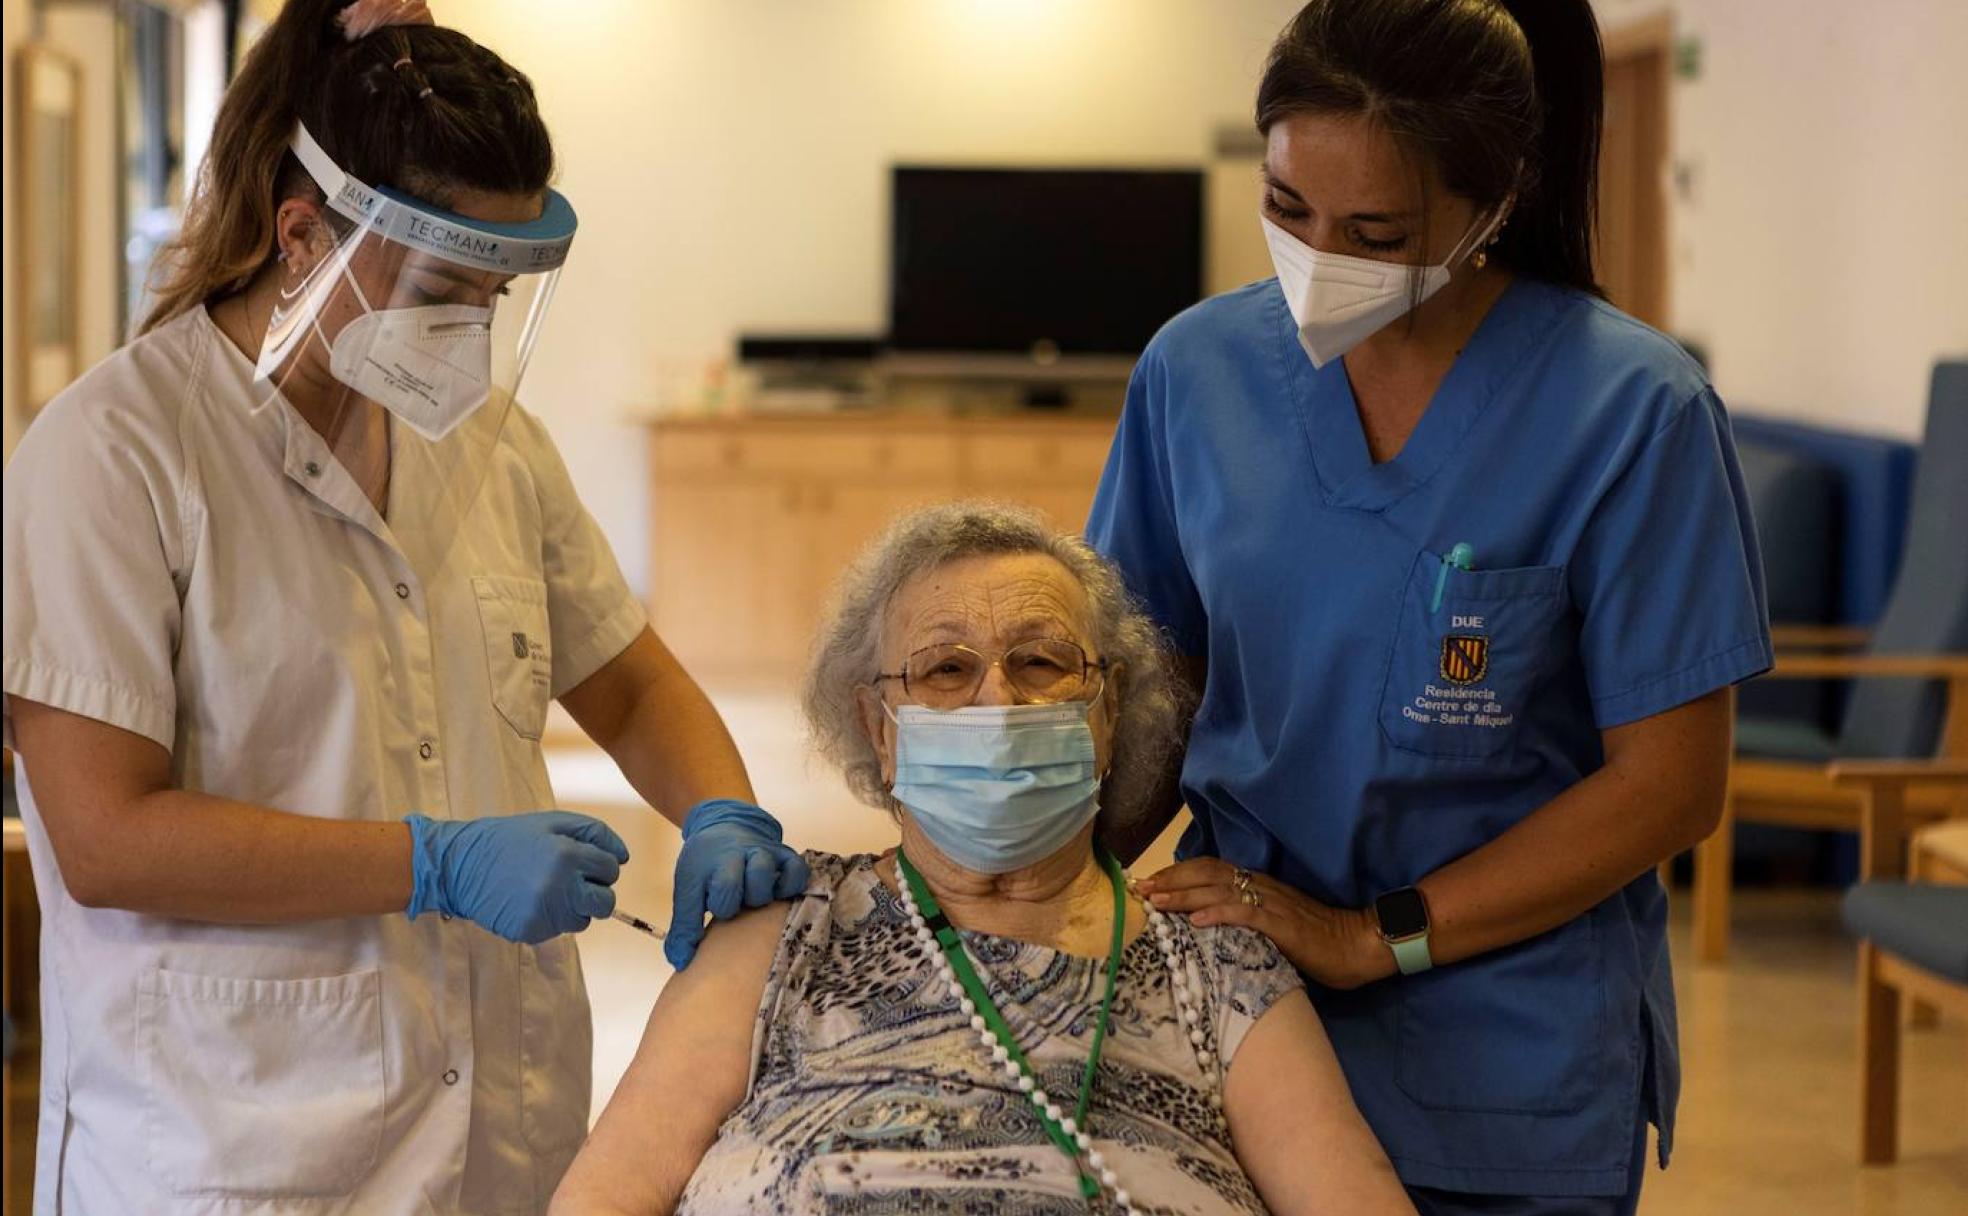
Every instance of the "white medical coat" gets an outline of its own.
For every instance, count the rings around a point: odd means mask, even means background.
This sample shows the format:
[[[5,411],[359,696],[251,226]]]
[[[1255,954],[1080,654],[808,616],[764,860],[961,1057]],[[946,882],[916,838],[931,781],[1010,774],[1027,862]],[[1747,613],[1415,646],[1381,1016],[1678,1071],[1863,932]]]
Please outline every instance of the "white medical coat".
[[[251,364],[198,308],[120,350],[48,405],[5,468],[4,691],[136,732],[170,749],[177,786],[319,817],[395,821],[410,811],[456,819],[552,806],[539,740],[550,700],[587,678],[637,636],[647,621],[543,428],[527,413],[482,411],[438,445],[396,426],[387,524],[292,407],[251,382]],[[531,1212],[541,1209],[585,1132],[590,1099],[591,1027],[579,960],[571,937],[534,948],[507,943],[461,920],[393,915],[275,926],[199,924],[78,905],[65,890],[33,794],[34,758],[21,757],[20,796],[43,913],[43,1062],[36,1207],[38,1213],[314,1213]]]

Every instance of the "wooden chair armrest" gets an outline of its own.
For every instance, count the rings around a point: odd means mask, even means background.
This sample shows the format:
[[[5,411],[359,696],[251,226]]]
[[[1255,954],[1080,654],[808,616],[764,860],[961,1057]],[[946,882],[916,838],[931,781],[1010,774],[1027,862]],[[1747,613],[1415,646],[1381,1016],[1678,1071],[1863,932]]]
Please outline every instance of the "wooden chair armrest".
[[[1772,644],[1779,649],[1857,649],[1869,644],[1872,632],[1865,627],[1798,624],[1772,624],[1771,631]]]
[[[1924,784],[1968,785],[1968,759],[1938,758],[1932,759],[1844,761],[1834,762],[1827,773],[1834,783],[1851,785],[1889,783],[1901,785]]]
[[[1776,656],[1775,667],[1759,678],[1843,678],[1884,677],[1955,681],[1968,681],[1968,654],[1949,653],[1931,654],[1888,654],[1822,655],[1784,653]]]
[[[1905,817],[1906,792],[1910,785],[1935,783],[1968,787],[1968,760],[1951,758],[1928,760],[1871,761],[1839,761],[1830,766],[1829,777],[1835,783],[1858,786],[1862,789],[1860,878],[1864,880],[1901,878],[1905,873],[1906,822]]]

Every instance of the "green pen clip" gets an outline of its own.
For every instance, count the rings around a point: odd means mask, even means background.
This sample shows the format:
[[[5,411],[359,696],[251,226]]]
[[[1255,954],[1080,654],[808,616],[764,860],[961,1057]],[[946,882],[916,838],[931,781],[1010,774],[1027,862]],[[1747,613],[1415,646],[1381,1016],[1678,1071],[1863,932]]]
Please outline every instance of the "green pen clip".
[[[1439,612],[1449,572],[1452,568],[1466,572],[1473,569],[1473,547],[1466,542],[1458,542],[1451,549],[1449,553],[1443,560],[1434,592],[1430,613]]]

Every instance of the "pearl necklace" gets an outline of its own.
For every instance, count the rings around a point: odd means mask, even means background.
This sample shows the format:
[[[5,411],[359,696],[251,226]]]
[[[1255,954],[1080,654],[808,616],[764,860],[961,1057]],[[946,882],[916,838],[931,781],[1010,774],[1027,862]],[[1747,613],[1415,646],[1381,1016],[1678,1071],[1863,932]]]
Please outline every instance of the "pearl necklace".
[[[1072,1138],[1088,1170],[1111,1192],[1114,1202],[1128,1216],[1142,1216],[1116,1174],[1084,1128],[1039,1085],[1036,1078],[1012,1056],[1008,1045],[1001,1043],[968,995],[916,902],[907,882],[898,881],[899,898],[915,937],[937,969],[943,983],[994,1062],[1033,1104]],[[1171,987],[1181,1024],[1207,1083],[1216,1060],[1203,1025],[1200,1009],[1181,959],[1180,948],[1168,917],[1144,900],[1149,925],[1170,975]],[[1219,1129],[1227,1136],[1228,1129],[1217,1090],[1211,1087],[1207,1092]],[[962,946],[974,969],[977,965],[967,946]],[[1140,898],[1131,877],[1127,887]]]

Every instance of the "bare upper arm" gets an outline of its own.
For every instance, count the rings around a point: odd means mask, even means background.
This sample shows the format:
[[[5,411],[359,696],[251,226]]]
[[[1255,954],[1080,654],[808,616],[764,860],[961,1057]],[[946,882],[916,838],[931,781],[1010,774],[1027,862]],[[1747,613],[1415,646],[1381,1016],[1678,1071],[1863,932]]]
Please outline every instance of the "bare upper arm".
[[[641,692],[678,663],[651,628],[646,625],[627,647],[558,699],[589,738],[607,750],[621,731]]]
[[[1723,688],[1657,714],[1601,732],[1608,770],[1672,783],[1665,792],[1667,805],[1682,809],[1690,824],[1691,842],[1707,837],[1719,822],[1733,745],[1734,689]]]
[[[1676,753],[1696,762],[1706,776],[1720,776],[1726,768],[1733,732],[1733,688],[1721,688],[1671,709],[1601,732],[1607,759],[1616,760],[1626,753],[1638,751]]]
[[[95,719],[10,695],[7,701],[19,760],[30,774],[35,804],[68,889],[80,900],[90,892],[95,872],[94,851],[99,846],[113,846],[120,836],[111,829],[116,816],[137,799],[172,787],[171,753],[151,739]]]
[[[1357,1109],[1332,1047],[1305,992],[1295,989],[1277,1000],[1255,1023],[1233,1056],[1225,1085],[1225,1109],[1238,1158],[1270,1211],[1283,1216],[1315,1216],[1414,1212],[1387,1158]]]
[[[750,1073],[757,1009],[792,905],[777,903],[714,923],[690,968],[670,978],[653,1010],[635,1058],[554,1197],[554,1213],[671,1211],[726,1117],[744,1100]]]

